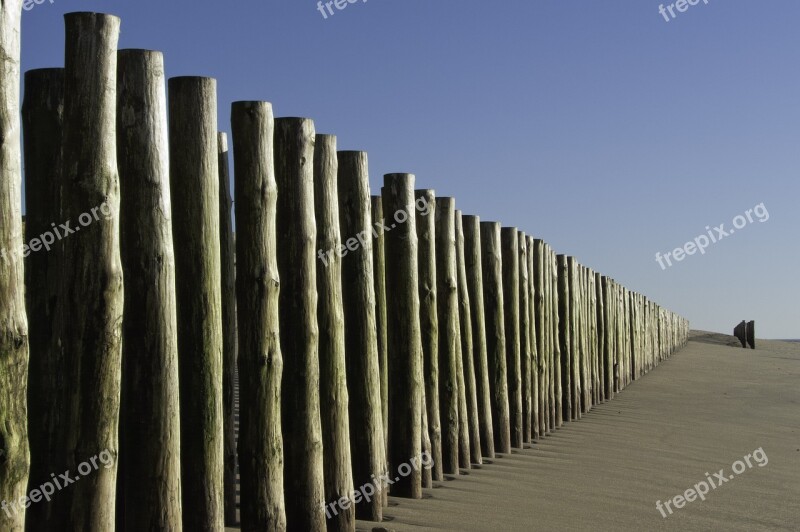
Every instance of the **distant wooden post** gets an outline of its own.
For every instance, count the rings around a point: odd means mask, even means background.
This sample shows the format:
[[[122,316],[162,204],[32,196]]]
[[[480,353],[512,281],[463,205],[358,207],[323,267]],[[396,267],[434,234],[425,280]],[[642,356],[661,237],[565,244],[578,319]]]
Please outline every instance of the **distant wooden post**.
[[[178,339],[180,364],[181,464],[183,505],[186,510],[183,516],[183,525],[185,530],[220,530],[224,525],[224,427],[222,397],[223,386],[220,237],[216,81],[210,78],[178,77],[169,79],[170,176],[173,213],[178,310]]]
[[[520,337],[520,351],[522,386],[522,443],[531,443],[535,431],[532,426],[534,415],[533,417],[532,368],[532,343],[536,340],[531,338],[531,332],[530,291],[531,281],[529,277],[528,260],[528,247],[527,238],[524,232],[518,231],[519,282],[518,284]]]
[[[175,262],[173,248],[166,91],[162,53],[143,50],[123,50],[118,53],[117,145],[121,203],[120,212],[122,265],[125,284],[120,429],[120,478],[117,496],[117,529],[142,530],[182,530],[180,451],[180,419]]]
[[[348,254],[341,259],[346,342],[347,376],[350,399],[351,453],[356,489],[369,483],[376,484],[373,500],[363,500],[356,505],[356,517],[379,522],[382,518],[383,490],[370,476],[378,477],[386,468],[386,450],[382,417],[381,382],[375,300],[375,280],[373,276],[374,252],[373,231],[376,226],[372,222],[367,153],[363,152],[339,152],[338,188],[340,229]]]
[[[373,231],[373,273],[375,284],[376,319],[381,388],[382,417],[384,434],[384,443],[388,454],[388,371],[387,348],[387,320],[386,297],[385,268],[385,255],[384,236],[382,231]],[[384,219],[382,204],[382,199],[380,195],[372,195],[371,200],[371,211],[373,228]],[[388,488],[383,491],[384,497],[388,492]],[[384,500],[384,505],[388,502]]]
[[[476,216],[462,216],[463,223],[465,251],[464,256],[467,281],[466,284],[471,306],[471,325],[473,342],[472,346],[475,371],[476,393],[478,405],[478,414],[481,452],[483,457],[494,458],[495,453],[494,444],[491,391],[488,363],[485,312],[483,293],[482,247],[481,242],[480,219]]]
[[[573,362],[572,358],[573,354],[571,332],[572,323],[571,311],[570,270],[568,263],[568,258],[564,255],[558,255],[557,260],[559,304],[558,308],[559,320],[559,340],[561,352],[561,359],[560,363],[562,391],[562,409],[564,422],[574,419],[574,408],[573,403],[575,399],[572,366]]]
[[[741,343],[743,348],[747,348],[746,321],[742,320],[734,329],[734,335]]]
[[[64,468],[63,451],[57,438],[64,409],[66,384],[62,377],[67,371],[60,350],[51,349],[54,343],[56,312],[63,266],[62,250],[64,245],[56,237],[51,224],[61,222],[61,190],[63,183],[61,151],[63,124],[64,70],[56,69],[29,70],[25,75],[25,91],[22,113],[26,183],[26,208],[25,241],[28,242],[49,231],[57,241],[49,251],[29,254],[25,267],[25,292],[29,327],[30,361],[28,373],[28,418],[38,422],[29,424],[30,452],[30,472],[28,493],[49,479],[52,472]],[[29,530],[43,530],[57,525],[50,520],[53,504],[45,499],[27,509],[25,521]],[[23,263],[18,254],[0,256],[0,269],[5,268],[12,259]],[[4,249],[5,240],[0,240],[0,249]],[[0,515],[0,522],[7,517]],[[4,180],[8,177],[4,174],[0,179]]]
[[[388,338],[389,380],[389,456],[390,472],[413,458],[421,455],[421,386],[422,344],[419,319],[420,305],[418,291],[418,249],[415,218],[412,214],[414,207],[414,176],[410,174],[387,174],[382,192],[384,212],[396,216],[399,211],[404,211],[408,219],[385,235],[387,301],[392,301],[387,307]],[[421,472],[413,471],[392,485],[392,494],[397,496],[418,499],[422,497]]]
[[[415,201],[424,202],[429,208],[423,210],[415,209],[418,251],[420,322],[423,352],[424,398],[425,411],[423,415],[427,422],[427,428],[434,465],[430,471],[433,480],[443,480],[443,447],[442,421],[446,418],[440,404],[439,369],[439,323],[437,297],[436,211],[435,191],[427,189],[415,190]]]
[[[529,377],[530,381],[531,439],[536,441],[544,434],[540,434],[539,389],[539,361],[540,353],[538,349],[538,336],[542,333],[538,328],[537,317],[535,311],[535,302],[537,296],[535,278],[537,274],[534,268],[534,240],[532,236],[527,236],[525,240],[527,251],[527,256],[526,268],[528,277],[527,281],[528,317],[529,328],[528,335],[529,340],[530,360]]]
[[[519,284],[520,273],[519,260],[519,238],[517,228],[505,227],[501,229],[503,293],[508,389],[509,412],[511,423],[511,445],[516,448],[522,448],[524,439],[523,432],[523,397],[520,330],[520,307]]]
[[[346,372],[345,349],[345,326],[342,289],[342,261],[353,257],[340,258],[338,253],[330,253],[323,257],[329,249],[339,251],[343,238],[340,233],[338,181],[338,164],[335,136],[318,134],[315,139],[314,150],[314,209],[317,226],[317,253],[322,252],[317,267],[319,342],[319,367],[320,401],[325,407],[320,409],[322,426],[325,502],[329,503],[352,496],[353,482],[350,450],[349,399]],[[349,532],[355,530],[355,507],[337,508],[337,513],[327,512],[327,527],[329,531]],[[377,408],[380,413],[380,385],[377,381]],[[373,347],[377,377],[377,337]],[[363,280],[372,287],[372,278]],[[369,204],[366,209],[369,215]]]
[[[240,475],[240,500],[241,528],[245,530],[283,531],[286,527],[286,520],[283,485],[284,463],[281,408],[283,359],[280,342],[279,309],[280,279],[277,262],[276,207],[278,194],[274,165],[274,122],[271,103],[253,101],[232,103],[231,119],[235,175],[236,235],[236,283],[238,340],[239,412],[238,460]]]
[[[439,331],[439,394],[441,402],[442,457],[444,473],[459,474],[459,425],[458,360],[460,356],[460,328],[458,318],[458,304],[455,241],[455,202],[453,198],[437,198],[435,216],[437,292]]]
[[[594,281],[595,287],[597,331],[597,353],[598,375],[598,393],[600,402],[604,402],[608,399],[607,396],[608,391],[607,386],[606,366],[607,332],[604,289],[605,279],[600,273],[595,273],[595,277]]]
[[[70,529],[109,530],[114,529],[122,352],[123,282],[119,236],[119,177],[117,168],[116,123],[117,48],[120,20],[114,16],[92,13],[71,13],[66,15],[65,92],[63,149],[64,195],[64,220],[72,220],[76,233],[64,238],[64,266],[60,315],[63,320],[60,339],[68,372],[63,377],[71,389],[70,414],[65,421],[69,436],[64,451],[73,470],[77,464],[104,451],[111,453],[114,463],[82,477],[63,498],[70,516],[60,524]]]
[[[314,200],[313,165],[315,132],[313,120],[302,118],[280,118],[275,120],[275,171],[278,190],[277,217],[278,267],[282,285],[279,300],[281,348],[284,358],[282,405],[282,418],[285,462],[284,483],[287,523],[288,529],[317,531],[325,529],[323,456],[320,412],[317,305],[318,296],[316,278],[317,257]]]
[[[483,296],[486,315],[486,326],[488,361],[495,448],[496,452],[511,454],[511,427],[507,373],[507,367],[502,264],[501,229],[498,222],[481,222],[481,252],[484,281],[483,286],[484,292]]]
[[[461,211],[456,210],[455,218],[456,238],[456,253],[458,273],[458,287],[460,318],[459,322],[461,329],[461,350],[467,408],[467,420],[469,433],[470,451],[469,461],[474,464],[482,464],[481,447],[481,437],[479,417],[479,401],[477,389],[474,353],[474,343],[472,322],[473,308],[470,298],[468,287],[465,253],[465,244],[463,216]]]
[[[231,184],[229,172],[229,154],[227,133],[218,132],[218,156],[219,176],[221,281],[223,337],[223,415],[224,437],[224,508],[226,526],[232,526],[238,523],[236,500],[237,490],[236,479],[237,475],[236,454],[236,375],[237,353],[236,304],[235,242],[232,224],[232,211]]]
[[[746,333],[747,341],[753,350],[755,347],[755,321],[749,321],[746,325]]]

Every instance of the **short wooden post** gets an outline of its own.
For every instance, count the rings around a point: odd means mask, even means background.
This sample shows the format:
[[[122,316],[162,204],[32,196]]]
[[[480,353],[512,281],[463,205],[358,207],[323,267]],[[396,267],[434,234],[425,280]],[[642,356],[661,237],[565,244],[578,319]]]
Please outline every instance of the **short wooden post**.
[[[439,388],[442,441],[442,459],[444,472],[450,474],[459,474],[459,422],[458,366],[457,361],[460,357],[460,328],[458,318],[458,303],[455,240],[455,202],[453,198],[437,198],[435,211],[436,277],[439,331]]]
[[[192,510],[184,512],[183,525],[185,530],[218,530],[224,526],[224,429],[222,395],[223,346],[221,304],[221,276],[219,218],[219,174],[218,159],[216,81],[210,78],[179,77],[169,79],[170,180],[173,203],[173,225],[175,248],[178,312],[178,334],[180,379],[181,433],[181,464],[183,507]]]
[[[64,451],[73,470],[77,464],[104,451],[111,455],[114,463],[80,479],[62,499],[70,516],[61,523],[71,529],[109,530],[114,528],[117,472],[119,409],[122,358],[123,282],[119,236],[119,177],[117,167],[116,126],[117,45],[121,20],[114,16],[92,13],[65,14],[66,32],[64,133],[62,146],[64,179],[64,219],[72,221],[77,232],[64,239],[64,272],[59,314],[64,321],[60,339],[68,372],[63,377],[73,391],[70,403],[71,414],[66,420],[69,436]]]
[[[340,232],[338,181],[338,163],[335,136],[317,134],[314,145],[314,210],[317,226],[317,271],[319,342],[319,367],[320,401],[325,407],[320,409],[322,429],[325,502],[329,504],[342,498],[351,498],[354,486],[351,463],[348,381],[346,374],[345,345],[345,328],[342,287],[342,261],[353,260],[354,257],[340,257],[338,251],[341,247],[343,238]],[[347,504],[334,512],[326,511],[328,531],[346,532],[355,530],[355,508]],[[375,371],[377,380],[377,337],[372,348],[376,366]],[[369,221],[370,210],[368,189],[366,195],[366,213]],[[377,381],[377,408],[380,413],[380,385]],[[374,290],[372,276],[365,281]],[[370,269],[373,261],[369,255]]]
[[[382,416],[381,381],[376,320],[373,236],[375,226],[372,221],[367,154],[363,152],[339,152],[338,190],[339,198],[339,220],[342,239],[348,252],[341,260],[343,292],[348,390],[350,395],[351,458],[353,466],[353,482],[356,489],[372,483],[376,491],[372,500],[365,498],[356,505],[356,518],[381,521],[384,489],[375,479],[386,469],[386,449]]]
[[[464,244],[465,251],[464,256],[467,281],[466,284],[471,306],[471,323],[473,343],[473,362],[475,369],[476,394],[478,405],[478,415],[481,453],[483,457],[495,458],[492,412],[491,391],[489,377],[484,299],[480,221],[477,216],[463,216]]]
[[[120,468],[117,498],[117,523],[120,530],[182,530],[180,451],[180,419],[177,320],[169,166],[167,111],[163,58],[160,52],[141,50],[123,50],[118,53],[117,148],[121,191],[121,246],[123,273],[125,281],[120,430]]]
[[[237,231],[236,236],[236,294],[237,298],[239,402],[243,406],[239,411],[238,459],[240,475],[241,526],[243,530],[262,530],[274,532],[285,530],[286,520],[283,485],[284,459],[281,414],[283,359],[280,342],[279,311],[280,278],[277,261],[276,220],[277,188],[274,164],[274,122],[271,103],[251,101],[233,103],[231,110]]]
[[[501,229],[502,251],[502,265],[504,314],[509,411],[511,431],[511,445],[516,448],[522,448],[524,439],[523,430],[523,396],[520,330],[520,309],[519,286],[520,271],[519,262],[519,240],[518,229],[511,227],[505,227]]]
[[[385,235],[387,301],[393,302],[387,308],[388,338],[389,380],[389,468],[396,468],[421,454],[421,386],[422,344],[419,319],[420,307],[418,291],[418,247],[414,213],[414,176],[410,174],[387,174],[382,192],[384,211],[396,217],[401,210],[408,218]],[[392,494],[397,496],[418,499],[422,496],[421,472],[412,469],[411,473],[392,484]]]
[[[66,369],[60,350],[53,349],[55,332],[54,325],[63,267],[62,244],[54,231],[62,220],[61,209],[62,168],[61,149],[63,127],[64,77],[63,68],[30,70],[25,75],[25,92],[22,111],[26,189],[26,207],[25,242],[49,232],[55,242],[49,252],[30,253],[25,264],[25,293],[29,328],[30,362],[28,370],[28,418],[38,420],[28,425],[31,457],[28,493],[48,480],[53,470],[63,470],[63,451],[57,438],[65,405],[66,384],[63,379]],[[26,526],[31,530],[41,530],[56,526],[55,522],[50,521],[53,503],[43,500],[29,507],[26,513]],[[2,246],[6,243],[0,239],[0,268],[7,266],[12,260],[22,262],[19,253],[10,254]]]
[[[481,222],[481,252],[484,281],[483,285],[484,291],[483,295],[486,317],[486,326],[488,361],[495,448],[496,452],[511,454],[511,426],[508,391],[504,303],[501,234],[500,224],[496,222]]]
[[[281,349],[284,357],[282,416],[285,461],[284,480],[287,526],[291,530],[321,531],[325,528],[323,456],[320,412],[317,305],[316,266],[317,261],[313,174],[313,165],[315,132],[313,121],[305,118],[277,118],[275,122],[275,172],[278,191],[277,214],[278,269],[282,285],[279,303]]]
[[[755,350],[755,322],[751,320],[751,321],[747,322],[746,327],[746,333],[747,341],[751,348]]]

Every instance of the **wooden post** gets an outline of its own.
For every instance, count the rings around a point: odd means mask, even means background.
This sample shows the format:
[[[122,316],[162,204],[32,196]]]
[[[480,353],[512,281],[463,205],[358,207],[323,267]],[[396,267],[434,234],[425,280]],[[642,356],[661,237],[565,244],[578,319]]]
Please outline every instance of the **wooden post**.
[[[274,164],[274,122],[271,103],[254,102],[233,102],[231,109],[237,231],[236,236],[236,293],[237,299],[239,402],[244,407],[239,409],[238,459],[240,475],[240,516],[242,530],[284,531],[286,527],[286,519],[283,486],[284,460],[281,407],[283,359],[280,342],[279,309],[280,279],[277,262],[276,207],[278,194]]]
[[[537,345],[537,337],[540,332],[537,325],[537,318],[535,312],[535,301],[537,296],[535,278],[536,273],[534,269],[534,240],[532,236],[526,236],[525,243],[527,249],[526,260],[527,280],[528,318],[529,328],[528,332],[530,356],[529,367],[531,423],[531,441],[538,440],[540,436],[539,423],[539,353]]]
[[[390,471],[413,458],[421,455],[421,386],[422,344],[419,319],[420,305],[418,290],[418,249],[415,218],[412,214],[414,207],[414,176],[410,174],[387,174],[382,192],[384,212],[395,217],[402,210],[408,219],[385,235],[387,301],[392,301],[391,305],[387,305],[388,340],[389,378],[389,457]],[[422,497],[421,472],[412,470],[408,475],[391,485],[392,494],[397,496],[418,499]]]
[[[62,379],[67,370],[60,350],[51,349],[54,343],[56,312],[63,266],[62,245],[51,224],[61,222],[61,190],[63,183],[61,149],[63,123],[64,69],[42,69],[29,71],[25,75],[25,92],[22,112],[26,182],[26,208],[25,241],[29,242],[48,231],[56,241],[50,251],[29,254],[25,270],[26,302],[29,327],[30,361],[28,372],[28,418],[38,421],[29,425],[30,449],[30,471],[28,493],[50,479],[50,474],[55,470],[63,470],[64,461],[57,437],[65,405],[66,384]],[[43,500],[27,509],[25,519],[28,530],[41,530],[57,526],[51,520],[52,502]],[[22,264],[21,255],[7,253],[0,257],[0,268],[5,268],[12,258]],[[4,250],[5,240],[1,240],[0,248]],[[4,514],[0,518],[1,523],[8,516]],[[21,243],[16,250],[21,251]]]
[[[460,328],[458,318],[458,305],[455,239],[454,198],[437,198],[435,211],[436,259],[439,335],[439,395],[441,402],[442,457],[444,473],[459,474],[459,421],[458,368],[457,361],[460,357]]]
[[[120,429],[120,479],[117,497],[117,525],[120,530],[182,530],[180,452],[180,421],[177,320],[169,167],[167,111],[163,58],[160,52],[141,50],[123,50],[118,53],[117,148],[121,194],[120,217],[122,265],[125,284]]]
[[[543,437],[547,434],[549,426],[549,413],[547,387],[548,366],[547,362],[550,352],[548,339],[551,326],[546,314],[549,305],[550,295],[550,284],[545,282],[547,278],[545,274],[544,242],[540,239],[532,239],[533,248],[530,253],[532,262],[532,280],[534,284],[534,297],[532,303],[534,318],[536,325],[536,347],[538,358],[536,365],[538,373],[538,380],[536,384],[538,396],[537,406],[538,414],[538,431],[539,437]]]
[[[480,433],[480,449],[483,457],[494,458],[495,453],[494,444],[491,393],[488,364],[485,312],[483,296],[483,273],[481,256],[482,252],[480,222],[478,216],[463,216],[463,223],[465,251],[464,256],[467,280],[466,284],[471,306],[471,319],[473,360],[476,376],[476,393],[478,405],[478,417]]]
[[[116,103],[117,48],[120,20],[115,16],[91,13],[65,14],[66,30],[64,132],[62,147],[64,180],[64,219],[72,221],[75,232],[64,239],[64,274],[58,314],[63,320],[60,330],[65,363],[70,370],[64,377],[72,392],[68,402],[70,414],[65,421],[68,437],[63,448],[72,467],[105,451],[112,457],[113,463],[81,478],[62,498],[64,504],[72,506],[62,524],[72,529],[109,530],[114,529],[122,352],[123,284],[119,236],[119,182],[116,147]]]
[[[229,171],[229,154],[227,133],[218,132],[218,151],[220,223],[221,291],[222,299],[223,347],[223,416],[224,438],[224,514],[226,526],[232,526],[238,524],[236,499],[237,493],[236,419],[236,376],[237,354],[236,305],[235,242],[232,224],[232,210],[231,185]]]
[[[320,410],[322,429],[325,502],[329,503],[352,496],[353,486],[350,449],[349,400],[346,373],[345,348],[345,328],[342,287],[342,261],[354,259],[350,257],[340,258],[336,252],[323,257],[327,250],[339,250],[343,240],[340,233],[338,179],[338,164],[335,136],[317,134],[314,145],[314,209],[317,226],[317,245],[318,257],[317,270],[319,341],[319,367],[320,401],[326,406]],[[327,513],[327,530],[345,532],[355,530],[355,508],[349,505]],[[376,382],[378,398],[377,408],[380,413],[380,381]],[[377,337],[373,347],[377,378]],[[367,189],[366,213],[370,214]],[[372,289],[373,278],[366,280]]]
[[[527,237],[521,230],[518,235],[519,279],[518,287],[519,307],[521,376],[522,380],[522,443],[531,443],[535,431],[532,426],[533,420],[533,395],[531,387],[532,383],[532,357],[531,318],[529,298],[530,294],[530,282],[528,264],[528,250]]]
[[[549,357],[550,372],[548,389],[551,414],[550,425],[552,429],[563,425],[563,418],[564,406],[562,385],[561,354],[561,348],[559,338],[560,325],[559,308],[559,277],[557,258],[555,253],[547,244],[546,251],[548,259],[548,267],[550,282],[551,301],[549,315],[552,320],[552,326],[550,332],[550,339],[551,353]]]
[[[606,364],[607,330],[604,289],[605,279],[600,273],[595,273],[594,283],[595,287],[597,332],[597,353],[598,375],[598,391],[599,401],[604,403],[607,399],[607,371]]]
[[[511,227],[505,227],[501,229],[502,251],[502,265],[504,313],[509,411],[511,423],[511,445],[516,448],[522,448],[524,439],[523,432],[523,393],[521,363],[519,277],[520,279],[519,256],[519,242],[518,229]]]
[[[747,341],[751,348],[751,349],[755,349],[755,322],[751,320],[751,321],[747,322],[746,327],[746,335]]]
[[[562,409],[564,422],[574,419],[574,411],[573,402],[575,398],[574,391],[574,374],[572,370],[573,356],[571,331],[572,323],[571,310],[572,303],[570,285],[570,270],[567,257],[563,255],[557,255],[559,304],[558,308],[559,320],[559,340],[561,351],[561,359],[560,363],[562,391]]]
[[[382,231],[373,231],[373,273],[375,282],[376,319],[381,388],[382,420],[384,435],[385,452],[388,453],[388,371],[387,348],[387,317],[385,271],[385,254],[384,237]],[[381,196],[374,194],[371,198],[371,211],[373,228],[384,219]],[[389,488],[382,490],[384,497],[384,507],[388,502],[386,496]]]
[[[481,435],[478,409],[479,399],[477,389],[476,374],[474,354],[474,342],[472,322],[473,311],[468,288],[465,252],[465,242],[463,216],[461,211],[456,210],[455,218],[456,240],[456,253],[458,273],[458,290],[460,317],[459,322],[461,329],[461,351],[464,374],[467,409],[467,420],[469,433],[470,451],[469,461],[474,464],[482,464],[481,449]]]
[[[439,356],[439,325],[437,295],[436,214],[436,203],[434,190],[423,189],[415,191],[415,200],[430,206],[425,210],[416,209],[416,232],[418,244],[419,296],[420,308],[420,325],[422,337],[424,388],[424,402],[425,410],[422,415],[427,422],[427,430],[430,442],[430,449],[434,464],[430,471],[433,480],[443,481],[444,464],[443,459],[442,422],[446,417],[443,409],[440,417]]]
[[[323,456],[320,412],[317,305],[316,266],[317,258],[314,201],[313,166],[315,130],[313,120],[302,118],[280,118],[275,120],[275,170],[278,192],[277,213],[278,268],[282,285],[279,301],[281,349],[284,357],[282,416],[285,461],[284,480],[287,526],[291,530],[321,531],[325,528]]]
[[[507,370],[502,264],[501,233],[500,223],[494,222],[481,222],[481,253],[484,278],[483,293],[486,316],[486,326],[488,361],[495,448],[496,452],[511,454],[511,427]]]
[[[354,474],[354,486],[358,488],[372,482],[376,488],[373,500],[363,500],[356,507],[357,518],[378,521],[382,520],[383,490],[370,476],[378,477],[386,468],[384,433],[382,418],[381,388],[375,301],[375,281],[373,275],[373,231],[376,226],[372,222],[367,153],[363,152],[339,152],[338,188],[340,209],[339,214],[341,233],[349,254],[342,258],[342,277],[346,340],[347,378],[350,397],[351,452]]]
[[[224,427],[222,397],[223,385],[220,240],[216,81],[212,78],[178,77],[169,79],[169,107],[171,194],[173,201],[173,217],[178,307],[178,339],[180,364],[181,462],[183,505],[183,525],[185,530],[220,530],[224,525]]]

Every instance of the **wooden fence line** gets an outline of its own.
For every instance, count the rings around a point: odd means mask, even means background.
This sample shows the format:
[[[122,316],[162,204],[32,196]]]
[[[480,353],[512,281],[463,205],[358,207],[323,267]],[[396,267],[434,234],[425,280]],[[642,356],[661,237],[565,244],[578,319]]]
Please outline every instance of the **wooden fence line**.
[[[102,204],[104,215],[23,263],[0,257],[0,440],[11,443],[0,450],[0,497],[14,501],[58,473],[105,451],[117,460],[27,510],[28,527],[58,525],[85,530],[220,530],[236,522],[236,460],[240,472],[239,517],[242,530],[355,531],[355,518],[381,522],[388,490],[397,497],[422,498],[422,487],[545,437],[614,397],[687,343],[688,321],[522,231],[457,211],[455,200],[415,186],[413,174],[387,174],[379,196],[371,196],[366,152],[336,152],[336,137],[316,134],[310,118],[276,118],[267,102],[234,102],[231,115],[234,176],[228,175],[227,137],[218,132],[215,79],[195,77],[170,78],[167,109],[162,55],[142,50],[115,51],[120,20],[104,14],[68,14],[66,68],[28,72],[23,112],[29,237],[42,234],[59,220],[76,222]],[[5,157],[0,186],[0,249],[21,248],[18,145],[0,145],[0,157]],[[0,8],[0,44],[4,63],[17,57],[18,7],[11,1]],[[17,75],[4,78],[0,109],[16,108]],[[2,530],[23,531],[26,512],[0,516]],[[234,367],[239,369],[240,429],[234,446]],[[30,362],[21,296],[26,285],[31,335]],[[235,191],[236,239],[231,231],[230,181]]]

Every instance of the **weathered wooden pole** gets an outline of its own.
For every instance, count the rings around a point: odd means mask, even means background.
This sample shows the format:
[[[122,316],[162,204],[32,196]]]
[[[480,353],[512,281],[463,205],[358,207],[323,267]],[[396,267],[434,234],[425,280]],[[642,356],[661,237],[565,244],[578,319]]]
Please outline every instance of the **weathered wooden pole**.
[[[596,308],[597,338],[597,360],[598,374],[597,378],[598,396],[600,402],[604,402],[607,400],[606,395],[607,391],[606,386],[607,381],[606,376],[606,368],[605,364],[606,358],[606,345],[607,339],[605,306],[604,287],[604,277],[598,272],[596,272],[594,278]]]
[[[522,443],[531,443],[534,432],[533,425],[533,394],[531,389],[533,372],[532,367],[532,350],[530,301],[530,282],[528,264],[528,249],[527,238],[524,232],[518,231],[519,280],[518,286],[520,339],[520,349],[522,392]]]
[[[422,344],[419,319],[420,305],[418,290],[418,249],[415,218],[411,213],[414,208],[414,176],[410,174],[387,174],[382,192],[384,212],[397,214],[401,210],[408,215],[407,220],[385,235],[387,301],[392,301],[387,307],[388,338],[389,382],[389,462],[391,471],[413,458],[421,455],[421,386]],[[409,475],[392,484],[392,495],[417,499],[422,497],[421,472],[412,470]]]
[[[169,79],[170,178],[173,214],[178,307],[178,334],[180,378],[182,495],[184,508],[183,525],[186,530],[220,530],[224,525],[224,455],[223,384],[220,238],[216,82],[213,78],[191,77],[178,77]]]
[[[381,387],[382,418],[386,451],[388,454],[388,371],[387,348],[387,324],[384,235],[382,231],[373,231],[373,274],[375,282],[376,321]],[[376,227],[376,223],[382,222],[384,218],[381,195],[372,195],[371,202],[372,228]],[[383,489],[384,505],[389,501],[385,499],[389,489]]]
[[[464,380],[467,408],[467,420],[469,435],[470,451],[469,460],[474,464],[482,464],[481,447],[481,435],[479,419],[478,397],[474,353],[474,343],[472,321],[473,307],[471,303],[468,287],[465,253],[465,242],[463,216],[461,211],[456,210],[455,219],[456,241],[456,254],[458,274],[458,290],[460,317],[459,322],[461,329],[461,355],[464,372]]]
[[[458,342],[456,346],[457,356],[456,362],[457,382],[457,395],[459,426],[459,467],[465,469],[471,469],[471,462],[470,458],[471,452],[470,429],[468,419],[468,409],[466,387],[466,381],[462,349],[460,317],[460,306],[459,304],[457,318],[459,322],[458,338]],[[456,276],[458,275],[456,265]],[[456,290],[458,293],[458,286]]]
[[[171,197],[169,187],[169,157],[167,111],[163,57],[160,52],[141,50],[123,50],[118,53],[117,147],[121,202],[120,217],[122,267],[125,280],[120,428],[120,479],[117,497],[117,525],[120,530],[182,530],[180,451],[180,416],[175,262],[173,248]]]
[[[435,212],[436,277],[439,331],[439,394],[441,405],[442,458],[444,473],[459,474],[459,421],[458,366],[457,361],[460,357],[460,328],[458,317],[457,275],[455,245],[455,202],[453,198],[437,198]]]
[[[370,479],[386,469],[386,456],[382,415],[381,378],[376,321],[374,265],[373,229],[367,155],[365,152],[339,152],[338,192],[340,205],[339,216],[342,239],[346,239],[347,249],[357,248],[342,259],[342,278],[346,339],[347,375],[350,400],[351,453],[354,473],[354,484],[357,489],[375,480]],[[377,484],[373,500],[363,500],[356,505],[356,517],[379,522],[382,518],[383,490]]]
[[[430,451],[435,465],[430,471],[433,480],[443,480],[443,444],[442,423],[446,416],[443,410],[440,416],[439,357],[439,324],[437,294],[436,208],[435,191],[427,189],[415,190],[415,200],[429,205],[428,209],[416,210],[416,232],[418,244],[419,295],[420,309],[420,323],[423,350],[424,398],[425,411],[423,416],[427,422],[427,430],[430,442]]]
[[[114,16],[92,13],[65,14],[66,30],[64,132],[62,145],[64,178],[63,197],[63,219],[72,221],[76,232],[64,239],[64,265],[59,315],[63,320],[59,338],[69,372],[63,378],[70,384],[69,413],[65,423],[68,436],[62,449],[68,457],[68,465],[74,466],[104,451],[111,455],[113,463],[81,478],[63,497],[69,518],[62,517],[62,524],[72,529],[109,530],[114,528],[122,351],[123,283],[119,236],[119,181],[115,132],[116,124],[117,48],[120,20]]]
[[[29,352],[29,338],[25,304],[24,270],[22,257],[23,233],[21,222],[21,166],[19,100],[20,70],[20,37],[22,0],[11,0],[0,4],[0,66],[4,75],[0,79],[0,190],[0,438],[2,453],[0,457],[0,501],[18,501],[25,496],[30,464],[26,397],[27,391]],[[13,532],[21,532],[25,525],[25,512],[19,511],[9,516],[4,512],[0,519],[3,529]]]
[[[287,523],[288,530],[318,531],[325,529],[323,457],[319,386],[319,330],[317,320],[317,290],[316,275],[317,261],[313,169],[315,131],[313,121],[305,118],[277,118],[275,122],[275,171],[278,191],[277,216],[278,267],[282,286],[279,299],[281,349],[284,357],[282,404],[282,420],[285,462],[284,483]]]
[[[746,327],[746,335],[747,341],[751,348],[751,349],[755,349],[755,324],[754,320],[752,320],[747,322]]]
[[[325,407],[320,409],[322,428],[325,502],[329,503],[352,496],[353,484],[350,449],[349,401],[345,355],[345,327],[342,288],[342,261],[353,259],[349,257],[341,258],[334,252],[323,258],[326,250],[338,250],[342,242],[339,216],[338,167],[335,136],[318,134],[315,139],[314,150],[314,209],[317,226],[317,250],[324,255],[318,255],[317,273],[319,340],[319,363],[320,401]],[[355,508],[349,505],[327,514],[327,530],[346,532],[355,530]],[[373,348],[377,349],[377,338]],[[368,279],[370,286],[374,280]]]
[[[571,316],[570,277],[570,270],[567,257],[563,255],[557,255],[558,289],[559,339],[561,355],[560,367],[561,371],[562,406],[563,420],[568,421],[574,418],[574,412],[573,401],[575,396],[573,392],[574,380],[572,368],[572,345],[571,328],[573,324]]]
[[[557,257],[554,251],[547,244],[546,252],[550,282],[550,292],[551,296],[549,316],[551,317],[552,325],[550,332],[550,340],[551,352],[549,356],[549,381],[548,388],[550,407],[550,425],[552,429],[563,426],[564,418],[563,414],[564,410],[562,383],[561,354],[560,333],[559,298],[559,277]]]
[[[238,524],[236,500],[237,491],[236,414],[236,376],[237,354],[236,303],[235,245],[232,221],[232,211],[231,184],[229,168],[229,153],[227,133],[219,132],[217,136],[219,177],[220,238],[221,281],[223,337],[223,411],[224,445],[224,510],[226,527]]]
[[[236,291],[237,301],[239,401],[243,408],[239,409],[238,459],[240,475],[240,509],[242,530],[261,530],[277,532],[287,529],[283,485],[284,460],[281,406],[283,359],[280,342],[279,311],[280,278],[277,262],[276,207],[278,194],[274,165],[274,122],[271,103],[251,101],[233,103],[231,110],[237,230],[236,235]]]
[[[26,72],[22,118],[25,149],[26,207],[25,242],[49,232],[55,242],[50,251],[29,254],[25,268],[26,303],[29,328],[30,362],[28,373],[28,418],[38,422],[29,424],[30,452],[30,471],[28,492],[48,481],[53,470],[63,470],[63,451],[57,438],[64,409],[66,384],[62,379],[66,370],[60,350],[53,350],[57,304],[63,267],[62,244],[55,234],[52,224],[62,220],[61,211],[62,165],[61,152],[63,121],[64,69],[40,69]],[[43,500],[27,509],[26,526],[31,530],[41,530],[56,524],[49,521],[53,506],[51,502]],[[0,269],[11,259],[22,261],[18,254],[0,256]],[[0,522],[8,516],[1,515]]]
[[[534,240],[532,236],[527,236],[525,242],[527,250],[526,259],[527,280],[528,318],[529,327],[528,334],[528,348],[530,352],[529,384],[530,388],[531,430],[531,441],[537,440],[544,434],[540,434],[539,391],[539,362],[538,337],[540,333],[537,323],[537,317],[535,311],[535,301],[537,296],[535,279],[536,273],[534,266]]]
[[[521,362],[519,279],[520,275],[518,246],[519,242],[518,229],[511,227],[504,227],[501,231],[502,261],[503,292],[504,314],[509,411],[511,431],[511,445],[516,448],[522,448],[524,439],[523,432],[523,392]]]
[[[480,220],[477,216],[462,216],[465,248],[464,258],[467,281],[466,285],[471,306],[471,318],[473,361],[476,376],[475,380],[480,434],[480,449],[483,457],[495,458],[492,412],[491,389],[489,378],[485,316],[482,260]]]
[[[534,297],[532,301],[533,312],[536,325],[536,347],[538,355],[537,369],[538,373],[538,381],[536,385],[538,389],[538,431],[540,437],[544,437],[549,430],[549,406],[547,389],[548,367],[548,360],[550,351],[549,342],[550,320],[547,315],[550,298],[550,287],[545,269],[544,242],[540,239],[532,239],[532,278],[534,285]]]
[[[501,234],[500,224],[496,222],[480,222],[481,240],[481,254],[484,279],[483,288],[483,295],[486,317],[486,329],[489,376],[491,395],[492,419],[494,431],[495,452],[511,454],[511,427],[507,373],[507,356],[505,328]]]

